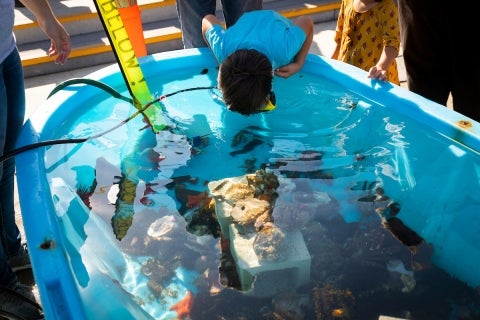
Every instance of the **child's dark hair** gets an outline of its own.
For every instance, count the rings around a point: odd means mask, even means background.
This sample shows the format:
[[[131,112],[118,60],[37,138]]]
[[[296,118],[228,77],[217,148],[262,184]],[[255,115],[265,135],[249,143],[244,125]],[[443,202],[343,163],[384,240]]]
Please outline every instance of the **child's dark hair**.
[[[219,73],[219,87],[222,92],[224,101],[230,110],[246,115],[250,115],[259,112],[267,102],[269,94],[272,89],[273,74],[272,69],[272,65],[267,56],[253,49],[242,49],[236,51],[229,56],[221,63]]]

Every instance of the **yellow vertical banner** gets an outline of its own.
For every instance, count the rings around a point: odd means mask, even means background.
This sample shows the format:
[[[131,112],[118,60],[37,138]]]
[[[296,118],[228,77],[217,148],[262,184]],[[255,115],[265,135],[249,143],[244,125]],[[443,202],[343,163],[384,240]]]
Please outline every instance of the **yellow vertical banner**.
[[[116,4],[115,0],[94,0],[96,8],[105,30],[107,33],[109,40],[127,86],[132,97],[136,108],[140,110],[154,100],[151,94],[143,74],[127,31],[124,25]],[[155,133],[164,129],[167,124],[162,114],[162,108],[157,102],[142,111]]]

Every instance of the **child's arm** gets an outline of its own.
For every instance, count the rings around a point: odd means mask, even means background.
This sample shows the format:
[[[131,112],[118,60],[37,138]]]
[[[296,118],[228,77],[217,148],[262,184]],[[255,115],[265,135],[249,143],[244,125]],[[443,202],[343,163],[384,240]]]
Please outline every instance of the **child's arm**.
[[[206,34],[206,33],[210,27],[211,27],[216,24],[221,25],[221,22],[217,19],[215,15],[209,14],[202,19],[202,32],[204,39]]]
[[[385,46],[383,50],[380,58],[376,65],[370,68],[369,71],[368,77],[374,79],[378,79],[382,81],[388,81],[388,69],[398,55],[398,51],[395,47],[389,46]]]
[[[314,24],[310,17],[303,16],[298,18],[293,23],[301,28],[302,28],[306,35],[306,39],[303,44],[299,51],[296,55],[293,62],[287,65],[279,67],[275,70],[275,74],[281,77],[286,78],[296,73],[302,68],[310,48],[311,44],[313,40],[313,36]]]
[[[218,41],[219,33],[213,34],[209,33],[207,38],[207,33],[208,33],[210,29],[216,25],[218,25],[223,29],[221,22],[217,19],[215,15],[209,14],[202,19],[202,34],[205,41],[211,50],[218,62],[220,63],[219,54],[219,50],[218,45],[216,49],[213,45],[214,42]]]
[[[339,55],[340,49],[340,48],[339,44],[335,44],[335,47],[331,56],[331,58],[337,60]]]
[[[382,81],[388,81],[388,69],[392,64],[397,56],[398,56],[400,43],[400,31],[398,19],[398,10],[395,3],[392,1],[387,1],[385,4],[387,8],[384,15],[380,17],[379,25],[383,26],[382,30],[384,46],[380,57],[376,65],[369,69],[368,77],[374,79],[378,79]]]

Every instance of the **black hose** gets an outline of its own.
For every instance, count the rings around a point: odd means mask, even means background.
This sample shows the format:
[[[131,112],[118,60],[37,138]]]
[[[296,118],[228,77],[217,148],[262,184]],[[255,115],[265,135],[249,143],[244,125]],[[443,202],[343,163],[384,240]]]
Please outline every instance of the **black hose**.
[[[177,91],[164,95],[150,102],[125,119],[115,126],[100,133],[89,137],[83,138],[61,139],[47,140],[23,146],[13,150],[7,154],[0,156],[0,162],[1,163],[23,152],[40,147],[61,144],[76,144],[85,142],[102,136],[116,129],[125,124],[143,112],[149,107],[165,98],[172,96],[179,93],[190,91],[199,90],[213,89],[217,87],[197,87],[177,90]],[[114,97],[125,101],[133,105],[133,99],[122,95],[117,91],[111,87],[99,81],[90,79],[79,78],[75,78],[63,82],[56,86],[47,97],[47,99],[62,89],[70,85],[77,84],[85,84],[94,86],[105,91]]]
[[[68,86],[75,84],[86,84],[94,86],[99,88],[109,93],[114,97],[125,101],[129,103],[133,104],[133,99],[122,95],[117,91],[111,87],[99,81],[94,80],[85,78],[73,78],[60,83],[53,89],[47,97],[47,99],[59,91]]]

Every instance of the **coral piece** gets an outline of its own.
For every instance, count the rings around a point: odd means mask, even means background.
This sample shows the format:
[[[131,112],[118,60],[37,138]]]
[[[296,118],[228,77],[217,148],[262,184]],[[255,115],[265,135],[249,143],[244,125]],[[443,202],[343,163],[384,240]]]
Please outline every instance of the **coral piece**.
[[[234,222],[242,226],[250,226],[254,225],[258,218],[262,216],[265,213],[269,213],[270,208],[270,204],[266,201],[253,198],[248,199],[244,199],[237,201],[231,212],[231,217],[233,218]]]
[[[230,199],[235,201],[240,200],[242,200],[254,197],[255,193],[255,191],[252,187],[247,184],[243,183],[233,183],[229,185],[229,186],[225,191],[223,195],[225,198]]]
[[[286,259],[288,255],[287,248],[285,241],[285,233],[278,228],[273,225],[271,225],[260,230],[255,237],[253,245],[253,249],[255,253],[259,260],[264,261],[282,261]]]

